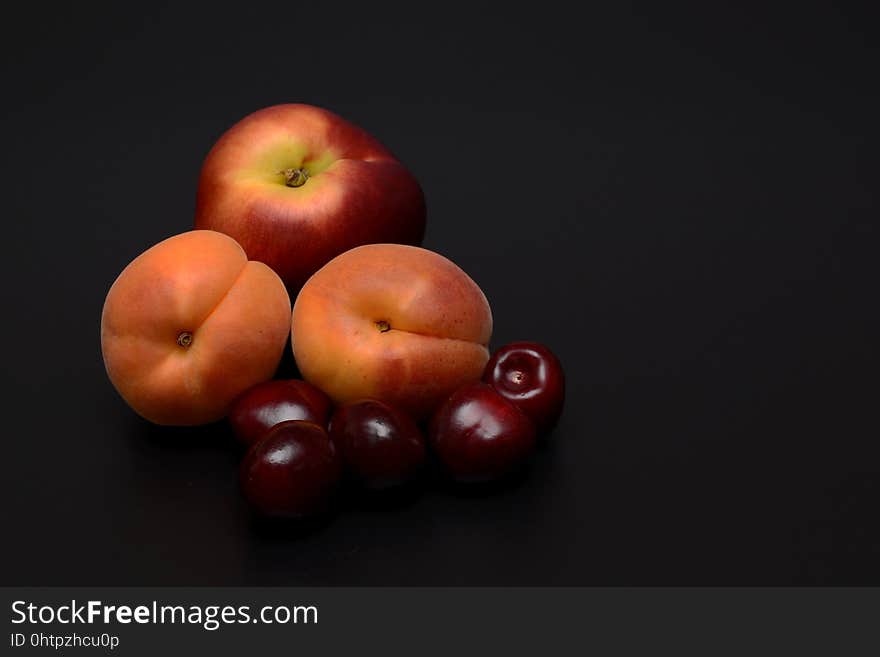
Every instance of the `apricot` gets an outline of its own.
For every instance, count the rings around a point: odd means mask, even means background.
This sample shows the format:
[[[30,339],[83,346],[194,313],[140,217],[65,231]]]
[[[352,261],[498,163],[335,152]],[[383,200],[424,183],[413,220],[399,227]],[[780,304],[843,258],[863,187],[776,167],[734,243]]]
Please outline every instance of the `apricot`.
[[[489,357],[487,347],[492,331],[492,311],[481,289],[463,270],[441,255],[419,247],[391,244],[375,244],[357,247],[334,258],[312,276],[303,287],[294,304],[291,339],[296,362],[304,378],[328,394],[337,404],[365,398],[383,401],[422,419],[462,384],[479,380]]]
[[[241,246],[230,237],[214,231],[196,230],[165,239],[138,256],[122,271],[107,293],[101,320],[101,346],[108,377],[124,400],[143,418],[161,425],[197,425],[222,419],[233,400],[245,390],[272,377],[280,361],[289,331],[290,301],[283,282],[266,264],[248,260]]]

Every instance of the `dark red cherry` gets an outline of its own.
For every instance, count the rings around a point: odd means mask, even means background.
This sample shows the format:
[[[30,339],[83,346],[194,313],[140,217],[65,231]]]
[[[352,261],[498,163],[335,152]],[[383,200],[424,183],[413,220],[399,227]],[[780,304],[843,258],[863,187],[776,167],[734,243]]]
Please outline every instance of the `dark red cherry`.
[[[445,401],[432,418],[430,429],[430,442],[440,459],[455,478],[461,481],[485,481],[497,478],[514,470],[524,462],[533,450],[536,440],[536,431],[533,423],[522,411],[487,384],[479,382],[462,387]]]
[[[499,348],[491,357],[484,372],[483,381],[490,384],[504,397],[517,406],[533,420],[539,433],[549,431],[555,424],[562,410],[565,394],[564,373],[559,359],[544,345],[532,342],[515,342]]]
[[[350,470],[369,488],[383,488],[403,483],[411,479],[424,463],[426,456],[425,440],[414,420],[403,412],[383,402],[374,400],[363,400],[346,404],[337,408],[330,421],[330,437],[340,452],[343,460]]]
[[[300,420],[312,422],[325,428],[330,413],[331,401],[322,391],[302,380],[274,380],[255,385],[246,391],[233,402],[228,415],[229,422],[237,438],[246,445],[254,444],[270,429],[278,423],[289,420]]]
[[[259,441],[251,446],[242,463],[240,471],[240,483],[245,498],[256,511],[265,516],[298,518],[315,515],[327,509],[341,476],[341,461],[324,428],[313,423],[301,421],[285,421],[275,426]]]

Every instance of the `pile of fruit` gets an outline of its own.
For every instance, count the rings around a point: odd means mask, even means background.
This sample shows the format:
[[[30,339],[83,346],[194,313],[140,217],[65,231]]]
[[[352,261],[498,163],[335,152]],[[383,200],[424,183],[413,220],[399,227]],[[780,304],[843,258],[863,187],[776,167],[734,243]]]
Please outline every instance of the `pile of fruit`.
[[[543,344],[520,342],[505,346],[489,357],[492,315],[486,296],[467,274],[443,256],[420,247],[425,225],[425,200],[416,179],[372,136],[329,111],[305,105],[279,105],[253,113],[227,131],[208,154],[199,181],[195,229],[166,239],[138,256],[123,270],[107,294],[101,321],[102,354],[109,378],[125,401],[146,420],[163,425],[196,425],[227,419],[247,452],[240,468],[243,494],[256,511],[268,516],[305,517],[325,510],[345,470],[371,489],[411,482],[432,452],[451,476],[460,481],[483,481],[504,476],[525,463],[539,436],[553,427],[562,409],[565,381],[559,361]],[[273,380],[289,337],[302,380]]]

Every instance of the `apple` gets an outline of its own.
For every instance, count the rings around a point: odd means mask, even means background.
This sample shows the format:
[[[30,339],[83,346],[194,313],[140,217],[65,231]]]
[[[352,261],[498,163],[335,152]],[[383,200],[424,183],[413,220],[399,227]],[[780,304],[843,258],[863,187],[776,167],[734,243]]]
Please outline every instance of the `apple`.
[[[297,292],[307,278],[335,256],[358,245],[387,242],[420,245],[425,229],[425,200],[417,180],[382,144],[364,130],[327,110],[303,104],[282,104],[262,109],[244,118],[223,134],[207,155],[200,174],[194,226],[224,232],[239,241],[250,259],[266,263],[282,278],[291,293]]]
[[[290,380],[272,380],[254,386],[246,391],[234,401],[229,411],[228,420],[237,438],[247,446],[256,442],[273,427],[283,421],[292,420],[300,420],[312,422],[321,426],[326,426],[330,414],[331,402],[325,394],[305,381],[292,379]]]
[[[316,515],[327,509],[341,476],[341,463],[338,453],[323,427],[306,421],[292,420],[275,425],[260,441],[251,446],[241,465],[240,478],[242,493],[253,509],[263,516],[298,518]]]
[[[406,414],[385,403],[375,400],[361,400],[338,407],[330,420],[329,434],[349,469],[367,488],[377,489],[389,487],[404,483],[413,478],[425,461],[426,453],[425,439],[413,419]]]
[[[523,464],[534,449],[536,438],[535,424],[518,408],[488,384],[477,382],[463,387],[451,395],[436,412],[431,421],[429,438],[432,448],[455,479],[464,482],[481,482],[499,478],[515,470]]]
[[[487,346],[492,332],[492,316],[488,302],[477,284],[450,260],[434,252],[417,247],[394,244],[377,244],[358,247],[339,255],[315,273],[303,287],[294,304],[291,337],[294,357],[303,378],[328,394],[338,404],[361,399],[379,399],[420,420],[429,415],[440,402],[465,383],[479,381],[489,357]]]
[[[502,395],[518,407],[535,422],[539,433],[547,432],[554,426],[562,410],[565,393],[565,385],[563,369],[559,360],[547,346],[533,342],[514,342],[500,348],[491,356],[484,373],[483,380],[493,386]]]

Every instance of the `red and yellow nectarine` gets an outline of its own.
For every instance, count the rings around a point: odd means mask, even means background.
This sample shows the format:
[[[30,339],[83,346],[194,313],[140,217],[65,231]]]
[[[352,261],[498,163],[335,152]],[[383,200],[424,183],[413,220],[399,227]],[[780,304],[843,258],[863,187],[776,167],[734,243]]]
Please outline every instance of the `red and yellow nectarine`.
[[[328,110],[302,104],[286,104],[265,108],[246,117],[227,131],[212,148],[203,164],[198,187],[195,227],[222,231],[239,241],[250,259],[265,262],[279,274],[294,295],[307,278],[329,260],[350,248],[367,243],[390,242],[420,245],[425,227],[425,205],[423,193],[415,178],[383,145],[365,131]]]

